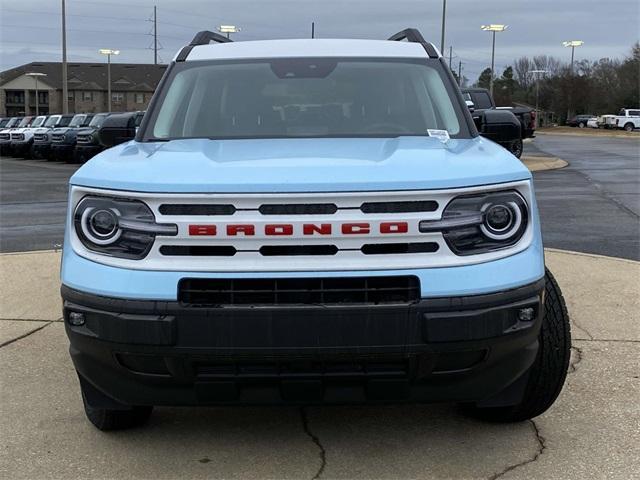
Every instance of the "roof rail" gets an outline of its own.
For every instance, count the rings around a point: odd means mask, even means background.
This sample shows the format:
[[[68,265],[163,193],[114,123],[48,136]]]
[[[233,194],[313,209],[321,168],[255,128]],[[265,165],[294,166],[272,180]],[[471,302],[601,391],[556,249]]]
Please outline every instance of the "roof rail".
[[[180,52],[176,58],[176,62],[180,62],[185,61],[193,47],[201,45],[206,45],[212,42],[219,43],[225,43],[232,42],[232,40],[217,33],[209,31],[201,31],[196,34],[192,40],[189,45],[185,46]]]
[[[421,44],[431,59],[432,58],[439,58],[438,52],[435,48],[431,43],[426,41],[418,29],[414,28],[408,28],[391,36],[388,40],[393,41],[400,41],[407,40],[408,42]]]

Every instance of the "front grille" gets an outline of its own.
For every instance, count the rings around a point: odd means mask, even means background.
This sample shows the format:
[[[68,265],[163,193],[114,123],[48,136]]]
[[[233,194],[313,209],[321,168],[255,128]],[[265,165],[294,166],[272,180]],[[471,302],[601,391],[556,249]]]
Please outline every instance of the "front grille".
[[[14,133],[12,134],[11,135],[11,140],[22,141],[25,139],[25,135],[20,133]]]
[[[88,144],[92,142],[92,135],[88,134],[79,134],[81,135],[77,135],[77,143],[82,144]]]
[[[61,134],[57,133],[52,135],[52,142],[55,143],[62,143],[64,138],[64,134]]]
[[[8,133],[4,133],[0,134],[0,140],[10,140],[10,134]]]
[[[47,134],[43,134],[41,133],[39,134],[35,134],[34,137],[34,141],[37,142],[46,142],[47,140]]]
[[[185,305],[195,307],[293,305],[349,305],[409,304],[417,301],[420,296],[420,286],[418,278],[414,276],[383,276],[377,277],[327,278],[246,279],[183,279],[179,282],[178,300]]]

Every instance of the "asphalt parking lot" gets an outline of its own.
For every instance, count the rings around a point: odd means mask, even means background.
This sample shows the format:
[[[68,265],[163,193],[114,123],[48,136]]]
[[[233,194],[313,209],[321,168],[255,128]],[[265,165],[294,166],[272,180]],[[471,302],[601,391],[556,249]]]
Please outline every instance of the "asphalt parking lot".
[[[526,144],[525,151],[542,152],[567,160],[570,166],[560,170],[534,172],[535,186],[541,214],[545,246],[555,248],[640,260],[640,243],[638,239],[640,228],[640,135],[626,138],[539,135],[533,142]],[[67,194],[67,180],[78,167],[56,162],[2,158],[0,162],[0,252],[8,252],[51,249],[62,243]]]
[[[0,478],[157,478],[435,478],[530,479],[639,478],[640,446],[640,262],[640,178],[640,139],[539,136],[527,149],[565,158],[571,164],[564,169],[534,173],[546,246],[589,253],[547,251],[546,259],[564,291],[572,323],[573,353],[567,384],[553,408],[533,421],[504,425],[488,424],[469,419],[451,405],[432,405],[284,408],[157,408],[147,428],[109,434],[96,431],[84,417],[77,381],[67,352],[68,344],[60,317],[58,269],[61,254],[56,251],[0,254]],[[0,159],[0,251],[5,252],[49,250],[62,241],[67,181],[76,166],[27,160]],[[606,258],[588,253],[624,257]]]

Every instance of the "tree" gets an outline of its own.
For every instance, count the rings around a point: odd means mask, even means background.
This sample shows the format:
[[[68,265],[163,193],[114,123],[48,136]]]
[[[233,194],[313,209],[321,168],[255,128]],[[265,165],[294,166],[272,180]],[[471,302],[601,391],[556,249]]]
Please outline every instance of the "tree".
[[[507,106],[512,104],[514,94],[516,89],[517,83],[514,77],[514,72],[512,67],[508,66],[504,71],[501,77],[495,80],[494,85],[494,97],[497,105]]]
[[[490,68],[486,68],[486,69],[482,71],[476,83],[476,86],[480,88],[484,88],[489,89],[490,87],[491,77],[491,73],[492,73]]]

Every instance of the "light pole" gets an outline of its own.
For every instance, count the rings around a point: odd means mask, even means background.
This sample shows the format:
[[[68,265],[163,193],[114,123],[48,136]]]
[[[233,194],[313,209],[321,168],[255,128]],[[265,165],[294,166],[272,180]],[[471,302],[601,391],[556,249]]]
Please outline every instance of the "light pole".
[[[496,24],[491,24],[487,25],[482,25],[481,28],[483,31],[487,31],[492,32],[492,46],[491,67],[490,88],[490,92],[493,96],[494,71],[495,61],[495,38],[496,32],[502,32],[508,28],[508,25]]]
[[[445,44],[445,30],[446,8],[446,0],[443,0],[442,17],[441,37],[440,52],[444,52]]]
[[[570,81],[573,85],[574,63],[575,48],[581,46],[585,43],[580,40],[574,40],[570,41],[565,41],[562,43],[564,47],[571,47]],[[567,122],[571,118],[572,114],[572,100],[571,89],[568,95],[568,99]]]
[[[35,82],[36,101],[35,106],[36,104],[36,116],[39,116],[39,97],[38,82],[38,78],[41,77],[47,76],[47,74],[38,72],[30,72],[32,73],[27,73],[24,75],[34,78]]]
[[[528,73],[537,75],[536,76],[536,107],[535,109],[536,113],[535,124],[536,130],[539,126],[539,82],[540,74],[544,74],[548,72],[545,70],[532,70],[527,72]]]
[[[67,115],[68,111],[68,85],[67,62],[66,39],[66,13],[65,0],[62,0],[61,4],[62,8],[61,14],[62,16],[62,87],[63,85],[62,92],[63,99],[62,102],[62,113]]]
[[[240,28],[233,25],[220,25],[218,29],[219,32],[224,33],[226,34],[227,38],[230,38],[230,34],[233,33],[237,33],[242,30]]]
[[[110,69],[111,61],[111,55],[117,55],[121,52],[119,50],[107,49],[99,49],[99,53],[107,56],[107,76],[108,104],[107,102],[108,108],[107,112],[111,112],[112,105],[111,90],[111,73]]]
[[[566,47],[571,47],[571,61],[570,70],[572,75],[573,75],[574,65],[574,60],[575,48],[583,45],[584,43],[583,41],[579,40],[573,40],[571,41],[567,41],[563,42],[563,46]]]

